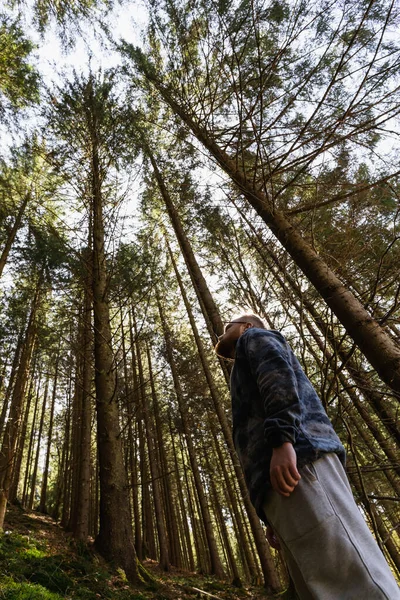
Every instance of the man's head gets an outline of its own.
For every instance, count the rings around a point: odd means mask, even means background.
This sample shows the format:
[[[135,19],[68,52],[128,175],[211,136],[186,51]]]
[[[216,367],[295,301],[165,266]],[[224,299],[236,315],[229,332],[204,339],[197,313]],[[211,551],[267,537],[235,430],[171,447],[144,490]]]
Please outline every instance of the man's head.
[[[225,324],[225,332],[219,338],[215,348],[216,353],[223,358],[234,359],[235,357],[235,350],[237,341],[246,330],[252,327],[255,327],[265,329],[265,326],[261,318],[256,315],[250,314],[244,314]]]

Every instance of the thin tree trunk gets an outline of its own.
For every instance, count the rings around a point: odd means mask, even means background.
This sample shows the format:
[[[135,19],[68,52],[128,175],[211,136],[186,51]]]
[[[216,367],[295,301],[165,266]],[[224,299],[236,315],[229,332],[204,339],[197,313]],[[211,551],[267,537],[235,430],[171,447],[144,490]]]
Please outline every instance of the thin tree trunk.
[[[39,379],[36,388],[35,399],[35,403],[31,427],[30,430],[30,437],[28,449],[26,465],[22,498],[22,502],[23,506],[26,506],[28,501],[28,496],[29,484],[31,472],[31,468],[33,460],[33,455],[34,443],[36,427],[36,422],[39,406],[39,396],[41,385],[41,376],[39,373]]]
[[[43,431],[46,408],[48,394],[49,380],[47,376],[46,381],[45,388],[42,406],[41,416],[39,425],[37,445],[34,466],[32,475],[31,480],[31,490],[28,502],[28,509],[32,510],[35,498],[36,487],[36,483],[39,460],[41,449],[41,440]]]
[[[153,524],[153,513],[151,505],[150,487],[149,483],[150,477],[148,463],[151,471],[151,460],[148,451],[146,454],[146,439],[147,435],[146,428],[146,416],[145,414],[147,402],[145,391],[146,387],[143,370],[143,367],[139,343],[135,312],[132,306],[132,314],[135,336],[135,347],[136,363],[138,370],[139,391],[138,398],[139,402],[138,419],[139,445],[141,460],[142,501],[143,527],[143,540],[144,546],[143,551],[145,556],[149,554],[150,558],[156,561],[155,534]],[[153,491],[153,498],[155,493],[153,481],[152,487]]]
[[[207,563],[209,563],[207,551],[205,546],[206,542],[204,538],[204,528],[200,527],[198,516],[199,513],[194,505],[196,501],[195,496],[195,492],[191,484],[190,475],[190,470],[186,463],[185,457],[187,454],[184,447],[181,433],[178,431],[178,438],[181,458],[183,465],[183,477],[185,484],[184,488],[186,492],[184,499],[183,489],[180,487],[180,494],[181,500],[180,505],[184,523],[186,524],[188,533],[188,544],[190,549],[192,546],[192,537],[196,555],[197,568],[200,573],[208,573]],[[176,468],[178,472],[178,458],[176,448],[174,448],[175,460]],[[172,441],[173,439],[172,424],[171,419],[169,421]],[[189,519],[191,524],[191,534],[187,525]],[[190,515],[188,520],[187,511]]]
[[[198,567],[201,574],[210,574],[210,555],[205,528],[195,482],[192,469],[185,468],[185,475],[188,497],[191,507],[191,521],[193,529],[193,536],[196,543],[196,551],[198,562]],[[181,434],[180,437],[180,441],[182,457],[186,454],[189,456],[189,463],[190,461],[190,456],[186,444],[186,448]]]
[[[188,421],[187,409],[184,401],[177,371],[173,354],[171,336],[164,316],[159,297],[157,297],[157,301],[165,339],[166,343],[167,355],[173,378],[175,390],[182,419],[182,423],[189,454],[192,469],[201,510],[211,562],[211,572],[220,578],[224,578],[224,571],[219,557],[216,543],[212,527],[212,522],[200,476],[198,463],[196,457]]]
[[[94,537],[98,534],[100,521],[100,485],[99,468],[98,457],[97,457],[94,471],[95,475],[93,479],[94,479],[94,486],[95,492],[93,495],[93,535]]]
[[[69,413],[68,411],[65,420],[64,437],[62,447],[61,459],[59,465],[56,489],[56,493],[54,507],[52,513],[52,518],[58,521],[60,513],[60,509],[63,493],[64,474],[67,468],[66,463],[67,451],[67,447],[69,443]]]
[[[126,418],[127,420],[122,429],[124,433],[124,446],[125,463],[127,466],[127,472],[130,485],[130,502],[133,509],[134,528],[135,533],[136,521],[138,510],[137,491],[136,468],[135,444],[133,430],[133,422],[134,416],[133,403],[135,399],[135,395],[136,391],[133,384],[133,378],[129,376],[128,365],[129,358],[126,347],[126,338],[123,314],[123,305],[120,299],[120,307],[121,319],[120,326],[121,330],[122,352],[122,358],[124,374],[124,388],[125,396],[123,405],[126,411]],[[129,331],[132,339],[133,339],[131,327],[131,314],[129,311]],[[136,542],[135,547],[137,554]]]
[[[214,479],[214,470],[211,466],[210,459],[210,453],[209,450],[203,452],[205,462],[209,476],[209,484],[211,488],[213,496],[213,503],[219,523],[223,542],[226,549],[227,561],[230,567],[233,577],[232,585],[242,587],[242,583],[241,578],[233,551],[231,541],[224,518],[220,501],[220,495],[216,487]]]
[[[133,500],[134,528],[135,547],[139,560],[143,559],[142,525],[140,517],[139,498],[139,485],[138,468],[137,451],[136,436],[134,436],[135,442],[131,449],[133,453],[133,460],[131,473]],[[136,413],[136,430],[138,427],[138,413],[140,404],[139,393],[139,387],[137,371],[137,364],[135,350],[135,342],[133,334],[132,318],[130,313],[129,327],[130,335],[130,342],[132,369],[133,380],[132,403],[135,401],[135,405],[134,409]]]
[[[21,224],[22,218],[26,207],[31,197],[30,193],[27,193],[24,198],[21,204],[16,217],[13,225],[8,236],[5,246],[0,257],[0,278],[1,278],[7,259],[18,230]]]
[[[154,442],[154,434],[148,409],[148,404],[145,395],[145,385],[143,371],[142,360],[135,315],[133,315],[136,344],[136,352],[137,362],[139,369],[139,376],[140,388],[142,392],[142,398],[141,411],[143,416],[147,443],[150,472],[152,480],[153,498],[154,502],[156,522],[160,552],[160,565],[163,570],[168,571],[170,567],[167,536],[166,531],[162,504],[160,482],[160,472],[156,454],[156,450]],[[153,394],[154,382],[150,381]]]
[[[26,436],[28,427],[28,422],[32,399],[34,394],[35,380],[36,360],[30,377],[30,382],[27,397],[27,402],[24,411],[24,415],[16,453],[16,454],[13,472],[13,480],[10,488],[8,502],[14,503],[17,499],[19,483],[20,479],[22,462],[26,440]]]
[[[77,481],[76,516],[74,535],[76,539],[86,541],[89,534],[90,500],[91,456],[91,431],[92,409],[93,341],[91,311],[92,310],[91,277],[90,261],[86,260],[88,265],[86,281],[84,283],[84,307],[82,319],[83,331],[81,352],[82,352],[81,402],[79,452],[79,467]],[[89,231],[89,248],[91,242],[90,238],[92,231],[90,222]]]
[[[149,147],[147,145],[145,149],[151,161],[158,185],[177,238],[180,247],[195,291],[207,326],[212,343],[215,344],[218,337],[224,332],[224,325],[221,319],[218,308],[214,301],[211,293],[197,261],[188,238],[183,228],[177,211],[165,183],[156,161]],[[218,358],[226,380],[229,386],[229,378],[230,368],[226,362]]]
[[[246,564],[250,578],[256,578],[259,574],[254,563],[250,550],[245,530],[243,526],[242,518],[238,508],[236,493],[232,486],[231,479],[232,475],[227,470],[224,458],[221,449],[214,423],[212,419],[208,417],[208,423],[214,442],[214,446],[219,460],[219,464],[225,484],[227,494],[232,510],[233,515],[235,520],[238,533],[238,540],[240,551],[243,556],[243,560]]]
[[[188,562],[188,568],[193,572],[195,568],[194,554],[193,556],[192,543],[188,524],[187,511],[182,486],[180,482],[180,471],[179,467],[174,433],[172,427],[171,415],[169,413],[168,423],[173,455],[174,465],[177,478],[177,492],[179,503],[179,508],[181,516],[181,522],[183,530],[183,535],[180,536],[183,543],[183,547],[186,551]],[[191,522],[194,522],[194,516],[192,507],[190,494],[188,497],[189,509],[189,513],[191,517]],[[195,546],[198,539],[194,538]]]
[[[184,231],[180,220],[155,159],[150,149],[146,146],[146,152],[150,159],[156,178],[159,187],[180,246],[192,280],[195,291],[200,296],[205,307],[208,318],[212,325],[213,340],[217,336],[222,334],[224,327],[217,308],[204,277],[199,267],[190,243]]]
[[[80,436],[81,426],[82,400],[83,392],[81,383],[82,379],[83,363],[83,357],[82,353],[78,351],[78,357],[76,363],[76,368],[74,378],[74,391],[72,403],[72,412],[71,419],[72,423],[71,432],[71,449],[69,461],[69,468],[70,474],[69,485],[70,489],[69,502],[69,517],[66,529],[71,532],[74,532],[76,528],[77,506],[78,498],[78,483],[80,464]],[[82,308],[78,326],[78,331],[82,332]],[[78,345],[80,341],[78,337]]]
[[[163,475],[162,479],[163,481],[164,493],[167,515],[167,521],[169,532],[167,539],[169,543],[169,554],[171,558],[171,563],[178,567],[182,567],[181,555],[181,551],[179,543],[179,532],[174,502],[172,496],[171,479],[168,473],[168,464],[165,453],[165,443],[163,437],[158,398],[155,385],[150,349],[148,344],[146,344],[147,357],[153,404],[153,409],[155,422],[157,443],[160,459],[160,468]]]
[[[67,416],[67,420],[65,432],[65,446],[66,450],[65,465],[65,469],[63,474],[62,489],[62,506],[61,525],[65,528],[67,528],[70,516],[71,508],[71,464],[72,442],[72,414],[71,416],[73,402],[72,397],[72,369],[70,372],[68,394]]]
[[[147,401],[143,406],[143,413],[145,424],[149,458],[151,475],[153,482],[153,488],[155,512],[160,552],[160,565],[163,570],[168,571],[170,567],[167,532],[164,518],[164,514],[162,502],[161,481],[161,477],[156,450],[157,450],[154,441],[154,432],[150,415],[147,408]],[[149,375],[153,402],[157,402],[154,382],[151,367],[151,363],[148,359]]]
[[[58,352],[55,365],[55,372],[53,386],[52,397],[50,409],[50,418],[48,431],[47,446],[44,470],[43,474],[41,494],[39,507],[39,511],[43,513],[47,513],[47,490],[50,459],[50,455],[52,444],[53,427],[55,406],[57,390],[59,364],[60,358],[60,348]]]
[[[9,400],[11,396],[13,388],[14,382],[18,369],[19,362],[22,349],[24,345],[24,336],[22,331],[21,331],[18,338],[17,346],[15,351],[9,380],[3,403],[2,410],[0,416],[0,441],[3,437],[4,426],[7,414],[9,407]]]
[[[12,472],[16,446],[21,420],[25,389],[29,371],[29,367],[34,345],[36,332],[36,316],[39,305],[42,280],[42,276],[40,274],[38,281],[27,327],[24,345],[21,352],[21,356],[15,383],[13,390],[8,418],[5,430],[0,456],[0,529],[3,529],[9,490],[12,480]]]

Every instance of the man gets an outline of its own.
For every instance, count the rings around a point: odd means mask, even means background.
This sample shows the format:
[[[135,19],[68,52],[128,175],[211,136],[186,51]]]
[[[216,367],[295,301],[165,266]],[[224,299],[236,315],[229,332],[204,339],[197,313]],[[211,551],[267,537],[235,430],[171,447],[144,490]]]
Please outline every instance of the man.
[[[355,503],[344,469],[345,451],[328,418],[317,394],[283,336],[279,332],[267,330],[260,318],[255,315],[242,315],[226,325],[225,332],[219,339],[215,349],[218,355],[235,361],[231,376],[231,388],[234,441],[244,472],[251,499],[260,517],[267,525],[267,536],[272,546],[281,546],[300,600],[400,600],[400,591],[384,558]]]

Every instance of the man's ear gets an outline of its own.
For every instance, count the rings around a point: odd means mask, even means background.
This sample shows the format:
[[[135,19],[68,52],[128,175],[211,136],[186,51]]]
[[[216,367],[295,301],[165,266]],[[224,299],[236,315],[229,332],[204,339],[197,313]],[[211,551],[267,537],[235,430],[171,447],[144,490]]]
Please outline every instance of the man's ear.
[[[254,326],[253,323],[249,322],[246,322],[244,329],[247,330],[247,329],[252,327]]]

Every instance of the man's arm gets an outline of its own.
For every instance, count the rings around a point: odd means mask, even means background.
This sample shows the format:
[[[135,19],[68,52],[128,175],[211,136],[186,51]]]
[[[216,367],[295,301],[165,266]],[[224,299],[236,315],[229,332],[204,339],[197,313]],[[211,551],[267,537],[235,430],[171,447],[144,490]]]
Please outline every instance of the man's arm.
[[[297,470],[297,458],[293,446],[296,440],[300,419],[300,406],[297,388],[297,382],[290,360],[288,348],[283,337],[279,334],[252,333],[246,337],[245,351],[252,373],[256,380],[261,397],[263,401],[265,414],[264,431],[266,441],[273,449],[270,470],[271,483],[273,488],[283,496],[289,496],[301,478]]]

